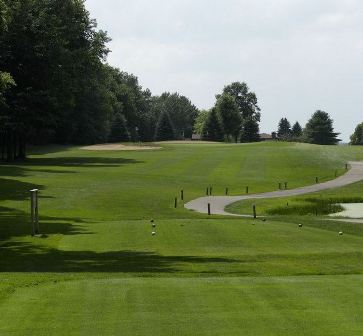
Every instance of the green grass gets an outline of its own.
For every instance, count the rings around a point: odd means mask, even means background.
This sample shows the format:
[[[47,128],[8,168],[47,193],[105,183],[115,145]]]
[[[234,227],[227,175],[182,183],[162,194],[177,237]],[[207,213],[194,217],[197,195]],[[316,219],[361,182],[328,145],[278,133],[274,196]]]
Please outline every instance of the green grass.
[[[363,203],[363,182],[360,182],[340,188],[313,193],[307,195],[299,196],[270,199],[251,199],[234,203],[227,207],[227,211],[238,214],[251,214],[253,205],[256,205],[259,215],[267,216],[272,215],[319,215],[317,216],[332,214],[342,211],[343,207],[338,204],[343,203]]]
[[[248,184],[251,193],[276,190],[278,182],[288,181],[290,188],[313,184],[317,175],[322,181],[334,178],[336,169],[342,175],[347,160],[363,160],[363,148],[344,146],[331,147],[283,143],[263,143],[247,145],[218,144],[168,145],[158,151],[122,152],[89,152],[70,147],[35,148],[26,164],[0,165],[0,335],[274,335],[360,335],[363,326],[361,302],[363,298],[363,226],[325,220],[319,216],[276,215],[266,221],[208,216],[185,210],[180,199],[178,208],[174,210],[174,199],[183,188],[186,201],[205,195],[206,186],[213,185],[214,195],[222,195],[227,186],[232,194],[243,194]],[[40,188],[41,236],[31,238],[29,219],[29,191],[33,188]],[[363,185],[359,184],[324,193],[325,199],[344,196],[360,197]],[[272,205],[261,200],[257,209],[264,211],[281,206],[285,200],[274,200]],[[151,223],[155,219],[157,235],[153,237]],[[236,204],[234,210],[244,212],[244,204]],[[337,234],[342,230],[346,233],[342,237]]]

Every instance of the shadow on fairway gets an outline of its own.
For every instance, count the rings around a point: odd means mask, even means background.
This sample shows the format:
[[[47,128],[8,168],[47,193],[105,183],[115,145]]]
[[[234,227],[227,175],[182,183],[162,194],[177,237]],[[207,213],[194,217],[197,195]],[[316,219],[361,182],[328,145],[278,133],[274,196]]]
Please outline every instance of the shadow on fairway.
[[[25,200],[30,198],[30,189],[37,189],[42,190],[44,187],[41,185],[34,184],[20,181],[11,179],[6,179],[0,178],[0,187],[1,185],[0,194],[0,201],[9,200],[14,200],[18,201]],[[0,209],[0,216],[1,214],[1,207]],[[44,198],[45,196],[41,196]]]
[[[0,207],[0,244],[6,241],[10,238],[29,236],[31,233],[30,215],[22,211],[4,207]],[[52,217],[42,216],[42,220],[40,224],[41,233],[45,236],[59,234],[65,235],[88,234],[92,234],[92,232],[86,231],[78,225],[85,222],[82,218],[66,218],[58,217],[54,218]],[[2,252],[0,251],[0,257]]]
[[[129,164],[135,164],[142,163],[142,161],[131,159],[122,158],[100,157],[76,157],[67,157],[45,158],[31,158],[27,159],[24,163],[25,166],[41,166],[64,167],[112,167],[124,165]],[[50,169],[49,172],[53,172]]]
[[[40,167],[66,167],[64,168],[93,167],[103,168],[112,167],[117,167],[129,164],[138,164],[144,162],[138,160],[122,158],[96,157],[59,157],[55,158],[29,158],[22,162],[14,162],[10,164],[5,163],[1,163],[0,168],[0,177],[15,177],[30,176],[35,173],[64,174],[78,173],[76,171],[68,170],[53,169],[37,168]]]
[[[0,266],[0,272],[60,272],[64,273],[71,272],[103,272],[126,273],[169,273],[180,272],[180,266],[184,264],[228,263],[236,261],[232,259],[222,258],[215,258],[188,256],[163,256],[155,253],[138,251],[114,251],[97,253],[92,251],[64,251],[37,246],[30,243],[16,242],[6,242],[0,246],[1,255]]]

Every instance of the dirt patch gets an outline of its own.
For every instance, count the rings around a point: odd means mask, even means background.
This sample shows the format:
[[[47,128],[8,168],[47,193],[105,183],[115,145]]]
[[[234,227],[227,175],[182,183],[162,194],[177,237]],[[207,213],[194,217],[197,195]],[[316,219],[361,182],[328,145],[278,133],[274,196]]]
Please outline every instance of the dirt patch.
[[[114,144],[97,144],[99,145],[94,145],[82,147],[81,149],[85,150],[96,151],[133,151],[152,150],[157,150],[163,148],[161,147],[152,146],[138,145],[134,145]]]

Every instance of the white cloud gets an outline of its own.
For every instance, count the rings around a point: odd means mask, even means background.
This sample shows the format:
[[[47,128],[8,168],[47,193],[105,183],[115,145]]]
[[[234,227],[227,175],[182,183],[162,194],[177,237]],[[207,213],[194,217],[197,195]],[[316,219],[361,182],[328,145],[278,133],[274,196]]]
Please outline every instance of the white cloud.
[[[363,86],[363,44],[361,34],[363,27],[363,2],[355,0],[206,0],[173,0],[165,1],[87,0],[86,4],[92,16],[98,20],[100,28],[108,31],[113,40],[110,45],[113,52],[108,59],[110,63],[138,76],[142,84],[156,94],[166,91],[177,91],[188,96],[200,108],[210,107],[214,102],[214,95],[231,81],[246,81],[259,97],[263,115],[262,130],[273,131],[280,117],[287,116],[291,121],[300,120],[303,124],[316,109],[326,109],[336,121],[336,129],[342,132],[346,141],[358,122],[362,121],[363,96],[360,91]]]

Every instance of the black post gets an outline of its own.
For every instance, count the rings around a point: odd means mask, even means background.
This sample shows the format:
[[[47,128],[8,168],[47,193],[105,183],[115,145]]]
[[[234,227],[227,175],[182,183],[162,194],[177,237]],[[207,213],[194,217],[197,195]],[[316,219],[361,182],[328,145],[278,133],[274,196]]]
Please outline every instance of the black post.
[[[288,182],[285,182],[285,190],[289,189],[288,188]]]
[[[249,192],[249,186],[246,186],[246,194],[250,193]]]
[[[184,198],[184,192],[185,191],[181,190],[181,199],[183,202]]]
[[[209,187],[207,187],[206,190],[206,195],[209,196]]]
[[[38,234],[40,233],[39,226],[39,218],[38,201],[38,190],[36,190],[35,193],[35,224],[36,226],[35,233]]]
[[[177,198],[175,196],[175,202],[174,205],[176,209],[177,207]]]
[[[255,220],[257,218],[256,205],[253,205],[253,216]]]
[[[31,197],[30,199],[31,203],[30,201],[31,211],[31,227],[32,225],[31,232],[32,232],[31,235],[34,236],[35,234],[35,227],[34,222],[35,214],[34,199],[33,192],[31,189],[30,193]]]
[[[225,195],[228,195],[229,191],[229,189],[227,187],[226,190]]]
[[[317,176],[316,178],[316,182],[318,185],[319,181],[319,178]]]
[[[31,218],[32,232],[32,236],[39,233],[39,221],[38,202],[38,189],[32,189],[33,190],[30,190],[31,199],[30,197],[31,213]]]
[[[208,215],[211,215],[211,206],[209,202],[208,205]]]
[[[278,187],[280,191],[282,188],[282,184],[281,183],[277,184],[280,185]]]
[[[346,162],[345,167],[345,169],[348,170],[348,164]]]
[[[212,192],[213,188],[211,187],[210,186],[209,195],[212,196]]]

